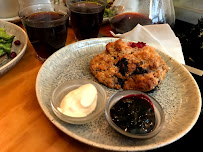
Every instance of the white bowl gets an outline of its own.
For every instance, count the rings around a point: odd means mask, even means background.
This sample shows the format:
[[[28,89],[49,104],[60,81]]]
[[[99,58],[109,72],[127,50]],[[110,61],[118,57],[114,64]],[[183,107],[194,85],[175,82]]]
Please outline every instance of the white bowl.
[[[106,118],[110,126],[117,131],[122,134],[129,137],[134,138],[145,139],[150,138],[158,134],[161,129],[163,126],[165,118],[164,113],[164,112],[161,106],[156,99],[155,99],[151,96],[145,93],[139,91],[133,90],[126,90],[124,91],[120,91],[112,95],[109,99],[106,106],[105,113]],[[121,99],[130,95],[143,95],[149,98],[153,105],[155,117],[155,124],[153,128],[150,132],[146,133],[138,134],[134,134],[126,131],[122,129],[113,122],[111,116],[110,111],[113,106]]]
[[[56,116],[60,119],[68,123],[75,124],[82,124],[87,123],[94,120],[100,116],[104,111],[106,100],[107,97],[106,94],[105,90],[97,83],[93,81],[85,79],[76,79],[74,80],[66,81],[60,85],[53,91],[51,99],[51,103],[52,109]],[[97,104],[95,110],[91,113],[85,117],[74,117],[68,116],[64,114],[60,111],[58,109],[62,100],[66,94],[75,89],[76,89],[82,85],[86,84],[90,84],[89,83],[94,85],[96,87],[97,91]],[[87,96],[89,96],[88,94]]]

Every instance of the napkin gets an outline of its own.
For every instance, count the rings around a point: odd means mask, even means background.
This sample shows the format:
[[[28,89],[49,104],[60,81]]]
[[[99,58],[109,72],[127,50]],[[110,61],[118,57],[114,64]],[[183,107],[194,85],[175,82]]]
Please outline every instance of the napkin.
[[[122,34],[114,34],[111,30],[111,34],[115,37],[126,39],[138,42],[139,41],[144,42],[148,45],[152,46],[157,49],[166,53],[175,59],[179,62],[183,64],[185,64],[184,57],[182,52],[182,48],[179,40],[178,37],[176,37],[173,31],[169,25],[167,24],[160,24],[141,26],[143,25],[138,24],[134,29],[126,33]]]

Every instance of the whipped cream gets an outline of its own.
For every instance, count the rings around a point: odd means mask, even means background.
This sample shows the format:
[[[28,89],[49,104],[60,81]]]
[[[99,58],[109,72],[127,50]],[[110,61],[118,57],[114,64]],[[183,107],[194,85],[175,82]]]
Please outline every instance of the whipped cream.
[[[75,117],[84,117],[91,113],[95,110],[97,103],[97,90],[94,85],[90,84],[85,84],[74,90],[68,93],[63,99],[59,107],[58,108],[59,111],[68,116]]]

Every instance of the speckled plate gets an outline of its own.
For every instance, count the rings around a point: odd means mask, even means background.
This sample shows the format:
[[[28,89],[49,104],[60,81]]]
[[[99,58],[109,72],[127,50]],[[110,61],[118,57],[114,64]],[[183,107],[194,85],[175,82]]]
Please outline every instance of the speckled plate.
[[[159,101],[164,110],[165,116],[165,123],[162,129],[155,137],[145,140],[141,140],[128,138],[116,132],[110,127],[105,119],[104,113],[97,119],[87,124],[81,125],[74,125],[63,122],[55,116],[51,108],[50,99],[52,93],[55,87],[67,80],[84,78],[94,80],[92,81],[97,81],[91,73],[89,67],[90,62],[93,57],[104,50],[107,43],[116,40],[115,38],[97,38],[77,42],[69,45],[61,49],[48,58],[39,71],[36,82],[36,92],[39,103],[42,109],[51,122],[66,134],[80,141],[90,145],[109,150],[126,151],[143,151],[164,146],[177,140],[183,136],[193,127],[197,120],[200,113],[201,103],[201,98],[199,89],[195,81],[189,72],[180,64],[172,58],[165,54],[159,51],[158,52],[168,65],[169,70],[159,90],[149,94]],[[118,90],[108,88],[102,85],[105,89],[109,98],[114,93]]]
[[[17,45],[12,44],[11,52],[16,52],[17,56],[13,59],[8,58],[8,59],[1,63],[0,64],[0,76],[4,74],[9,70],[15,66],[20,60],[24,54],[26,50],[27,46],[27,42],[28,40],[27,35],[24,30],[20,27],[12,23],[0,20],[0,28],[5,28],[6,32],[11,35],[14,35],[15,37],[13,41],[14,42],[16,40],[20,40],[21,44],[17,46]]]

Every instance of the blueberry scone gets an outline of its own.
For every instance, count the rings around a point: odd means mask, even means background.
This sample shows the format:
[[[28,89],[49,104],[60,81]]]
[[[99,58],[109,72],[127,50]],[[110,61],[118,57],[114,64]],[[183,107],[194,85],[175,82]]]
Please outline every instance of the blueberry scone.
[[[165,63],[160,56],[153,47],[149,46],[142,42],[135,43],[131,42],[126,43],[120,39],[116,41],[108,43],[106,46],[106,50],[96,56],[91,60],[90,67],[91,71],[98,81],[103,84],[111,88],[129,90],[136,90],[145,92],[149,92],[156,89],[160,85],[164,79],[167,72],[168,72],[168,68]]]

